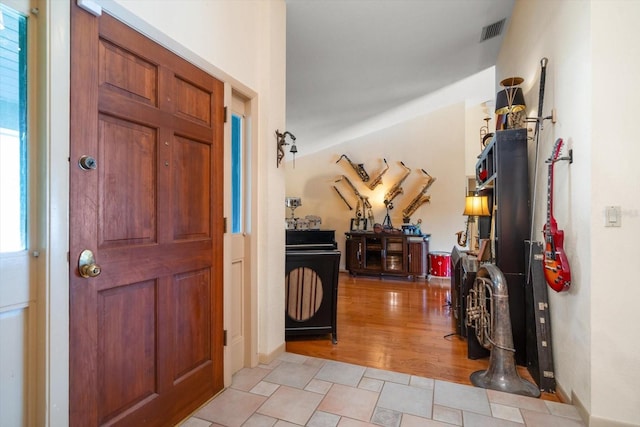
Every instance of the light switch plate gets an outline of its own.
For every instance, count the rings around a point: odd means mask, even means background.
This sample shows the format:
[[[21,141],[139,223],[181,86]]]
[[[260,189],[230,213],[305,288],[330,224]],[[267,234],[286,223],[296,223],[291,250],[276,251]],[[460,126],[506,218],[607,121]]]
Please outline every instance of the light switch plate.
[[[605,227],[621,227],[621,206],[606,206],[605,209]]]

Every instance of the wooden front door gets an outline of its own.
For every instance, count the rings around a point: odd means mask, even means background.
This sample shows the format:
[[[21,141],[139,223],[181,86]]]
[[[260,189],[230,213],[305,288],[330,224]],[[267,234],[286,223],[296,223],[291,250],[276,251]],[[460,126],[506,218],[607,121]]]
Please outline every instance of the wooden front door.
[[[71,426],[117,425],[138,426],[173,425],[223,388],[222,246],[223,84],[219,81],[106,14],[98,18],[77,7],[73,1],[71,55],[70,224],[70,414]],[[78,264],[81,251],[92,250],[97,267],[86,268],[87,278],[82,277]]]

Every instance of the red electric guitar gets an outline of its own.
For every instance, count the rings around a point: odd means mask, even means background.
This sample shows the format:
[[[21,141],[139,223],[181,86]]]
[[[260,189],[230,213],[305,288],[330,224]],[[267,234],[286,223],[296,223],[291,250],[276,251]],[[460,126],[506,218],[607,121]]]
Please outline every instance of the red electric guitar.
[[[545,245],[543,256],[544,275],[549,286],[557,292],[567,291],[570,287],[571,275],[568,260],[563,249],[564,232],[558,229],[556,221],[552,214],[553,196],[553,180],[554,164],[558,159],[563,144],[563,140],[560,137],[554,144],[552,155],[549,160],[548,173],[548,189],[547,212],[547,220],[543,230]]]

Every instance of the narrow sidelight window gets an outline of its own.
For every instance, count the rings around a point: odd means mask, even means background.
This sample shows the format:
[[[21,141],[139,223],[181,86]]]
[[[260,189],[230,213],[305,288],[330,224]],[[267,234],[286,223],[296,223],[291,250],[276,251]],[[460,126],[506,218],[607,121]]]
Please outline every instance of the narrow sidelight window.
[[[232,233],[237,234],[243,232],[243,190],[242,192],[243,185],[242,181],[243,171],[243,164],[242,160],[243,156],[242,149],[243,142],[242,127],[242,116],[234,114],[232,114],[231,133],[231,168],[232,202]]]
[[[15,252],[26,250],[27,234],[27,83],[27,18],[0,3],[0,253]]]

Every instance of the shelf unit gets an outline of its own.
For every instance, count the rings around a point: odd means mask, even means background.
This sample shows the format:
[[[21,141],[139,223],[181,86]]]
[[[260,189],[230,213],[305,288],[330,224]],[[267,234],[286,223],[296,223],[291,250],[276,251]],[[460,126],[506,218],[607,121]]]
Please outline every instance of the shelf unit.
[[[409,277],[425,277],[428,270],[427,260],[429,235],[412,235],[366,232],[352,232],[346,233],[346,269],[353,275],[361,274],[366,275]]]
[[[480,238],[491,238],[492,261],[503,273],[507,281],[511,322],[517,363],[522,365],[526,364],[526,353],[525,294],[524,290],[526,278],[525,261],[525,240],[530,239],[530,214],[527,139],[527,129],[515,129],[509,130],[497,131],[492,140],[482,152],[476,165],[477,194],[488,196],[492,216],[479,218]]]

